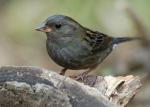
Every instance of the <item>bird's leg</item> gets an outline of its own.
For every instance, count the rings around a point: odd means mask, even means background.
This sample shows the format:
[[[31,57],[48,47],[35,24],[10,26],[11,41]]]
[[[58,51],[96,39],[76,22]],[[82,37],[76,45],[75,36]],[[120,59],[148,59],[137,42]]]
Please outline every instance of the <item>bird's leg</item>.
[[[86,79],[87,74],[94,70],[97,66],[93,66],[95,67],[90,68],[82,73],[78,75],[73,77],[75,80],[79,81],[79,80],[83,81],[84,79],[85,77]]]
[[[62,75],[64,75],[67,70],[67,68],[63,68],[59,74]]]
[[[82,80],[80,81],[84,80],[84,79],[87,75],[89,73],[94,69],[92,69],[91,68],[87,70],[80,74],[76,76],[75,80]]]

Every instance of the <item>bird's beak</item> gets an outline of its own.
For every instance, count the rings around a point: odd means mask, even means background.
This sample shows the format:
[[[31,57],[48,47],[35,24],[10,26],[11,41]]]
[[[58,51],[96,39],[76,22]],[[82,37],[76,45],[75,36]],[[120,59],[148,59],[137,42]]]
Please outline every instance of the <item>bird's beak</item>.
[[[45,23],[43,23],[36,28],[35,29],[35,30],[45,32],[51,32],[53,30],[51,28],[45,25]]]

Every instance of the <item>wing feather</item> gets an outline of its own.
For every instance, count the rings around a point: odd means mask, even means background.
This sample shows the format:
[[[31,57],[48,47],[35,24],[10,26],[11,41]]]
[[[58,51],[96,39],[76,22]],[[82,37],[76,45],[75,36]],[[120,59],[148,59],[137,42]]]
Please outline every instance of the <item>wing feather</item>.
[[[97,31],[93,31],[89,29],[86,28],[86,36],[84,38],[85,41],[89,44],[92,49],[91,51],[94,52],[102,51],[103,50],[107,48],[109,47],[107,46],[110,46],[112,42],[112,40],[113,38],[105,34],[101,33]]]

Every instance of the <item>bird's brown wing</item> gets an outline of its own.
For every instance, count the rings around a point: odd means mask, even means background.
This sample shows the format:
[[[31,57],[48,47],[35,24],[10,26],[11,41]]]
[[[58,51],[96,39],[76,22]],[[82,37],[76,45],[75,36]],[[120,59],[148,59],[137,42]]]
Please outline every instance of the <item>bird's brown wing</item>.
[[[85,35],[84,39],[90,46],[92,50],[90,51],[94,52],[98,52],[103,50],[107,48],[111,45],[112,41],[113,38],[105,34],[95,31],[90,30],[86,28],[86,37]]]

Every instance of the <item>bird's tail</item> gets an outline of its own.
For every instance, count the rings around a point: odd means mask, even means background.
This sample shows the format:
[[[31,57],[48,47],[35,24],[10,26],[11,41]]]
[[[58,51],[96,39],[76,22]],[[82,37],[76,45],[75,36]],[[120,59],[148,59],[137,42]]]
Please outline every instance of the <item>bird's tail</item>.
[[[132,41],[133,40],[137,40],[141,38],[138,38],[134,37],[136,38],[132,37],[116,37],[118,38],[113,38],[113,40],[112,44],[119,44],[125,42]]]

